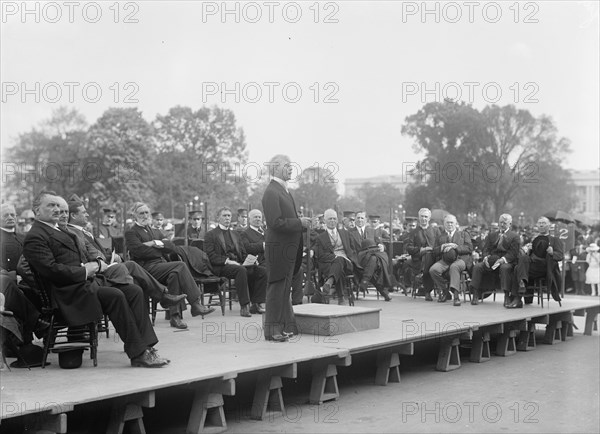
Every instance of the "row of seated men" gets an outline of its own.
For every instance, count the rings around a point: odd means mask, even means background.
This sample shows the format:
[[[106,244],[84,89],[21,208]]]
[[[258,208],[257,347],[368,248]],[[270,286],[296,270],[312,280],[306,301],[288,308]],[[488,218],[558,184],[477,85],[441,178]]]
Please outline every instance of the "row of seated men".
[[[347,303],[349,295],[342,283],[344,273],[356,275],[363,279],[360,284],[364,290],[372,282],[386,300],[390,300],[388,288],[392,286],[387,264],[388,258],[382,253],[386,235],[379,228],[368,225],[365,212],[345,213],[353,223],[349,229],[339,225],[337,213],[329,209],[323,216],[326,227],[322,229],[317,227],[305,244],[311,246],[318,272],[327,289],[322,296],[321,290],[312,301],[329,302],[329,295],[339,294],[338,303]],[[243,209],[238,211],[238,223],[234,231],[225,231],[232,228],[231,222],[232,214],[230,208],[222,208],[217,213],[217,227],[204,234],[203,248],[207,254],[214,270],[217,275],[225,275],[236,279],[236,288],[240,277],[235,274],[241,271],[238,264],[243,263],[247,253],[257,257],[257,267],[248,270],[250,296],[253,302],[250,308],[250,313],[261,313],[264,294],[262,281],[266,272],[264,267],[264,228],[261,210],[254,209],[245,214]],[[305,256],[303,267],[294,278],[292,282],[292,301],[293,305],[302,304],[304,275],[307,269]],[[202,220],[202,212],[192,211],[189,215],[188,238],[196,239],[195,227],[200,227]],[[164,217],[159,213],[152,213],[154,228],[161,230]],[[341,247],[336,250],[333,248],[339,232],[343,233]],[[362,246],[364,239],[369,242]],[[261,284],[257,285],[257,279]]]
[[[520,237],[512,228],[512,218],[510,214],[502,214],[498,222],[499,230],[492,232],[486,237],[482,250],[482,262],[473,262],[471,253],[473,248],[468,232],[460,230],[455,215],[445,216],[443,228],[430,226],[431,211],[423,207],[418,214],[418,225],[407,237],[406,251],[411,256],[405,265],[412,275],[421,276],[426,301],[433,301],[431,294],[434,289],[438,292],[438,302],[445,302],[452,298],[455,306],[461,305],[459,296],[462,272],[467,271],[470,275],[471,304],[476,305],[485,292],[495,289],[498,285],[505,295],[504,306],[508,308],[523,308],[523,295],[527,302],[531,302],[531,285],[535,279],[544,278],[553,298],[560,303],[559,286],[559,271],[558,264],[563,258],[563,250],[562,241],[549,233],[550,221],[545,217],[540,217],[537,223],[539,234],[522,247]]]

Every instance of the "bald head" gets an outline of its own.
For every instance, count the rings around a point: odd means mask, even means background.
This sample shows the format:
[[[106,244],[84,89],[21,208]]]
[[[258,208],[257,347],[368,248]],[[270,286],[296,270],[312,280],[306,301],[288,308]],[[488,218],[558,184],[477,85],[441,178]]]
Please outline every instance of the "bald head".
[[[324,218],[327,228],[332,229],[336,228],[337,226],[338,220],[337,213],[335,210],[331,209],[327,209],[324,213]]]

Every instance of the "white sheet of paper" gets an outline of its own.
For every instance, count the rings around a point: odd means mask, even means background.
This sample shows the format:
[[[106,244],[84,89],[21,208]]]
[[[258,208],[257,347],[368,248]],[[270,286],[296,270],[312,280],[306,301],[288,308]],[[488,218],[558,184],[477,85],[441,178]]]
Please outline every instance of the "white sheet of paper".
[[[257,262],[257,256],[250,254],[248,254],[243,264],[241,265],[246,266],[255,265]]]

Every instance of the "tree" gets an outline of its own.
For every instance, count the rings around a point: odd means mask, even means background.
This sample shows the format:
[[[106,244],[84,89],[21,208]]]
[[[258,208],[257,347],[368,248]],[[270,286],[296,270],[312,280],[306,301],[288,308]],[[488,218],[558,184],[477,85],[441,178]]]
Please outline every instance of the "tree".
[[[183,214],[183,205],[196,196],[216,207],[222,204],[232,205],[247,200],[247,155],[244,131],[237,127],[234,114],[229,110],[216,107],[209,108],[203,107],[196,111],[188,107],[177,106],[170,109],[166,115],[158,115],[153,123],[156,134],[158,150],[157,161],[158,175],[154,184],[157,195],[157,204],[161,209],[169,210],[172,216],[178,213]]]
[[[358,189],[359,197],[363,199],[365,211],[369,214],[377,214],[381,216],[382,221],[388,220],[390,215],[390,209],[396,210],[399,204],[403,203],[403,196],[399,189],[393,186],[393,184],[387,183],[375,184],[367,183]]]
[[[7,150],[3,166],[7,195],[3,190],[3,199],[8,199],[18,208],[30,208],[34,197],[42,190],[54,190],[60,195],[66,195],[86,188],[81,171],[81,153],[85,140],[87,125],[83,116],[74,109],[69,110],[63,106],[52,112],[51,118],[42,123],[37,127],[19,136],[14,146]]]
[[[463,215],[470,211],[475,211],[489,221],[497,218],[499,213],[506,212],[527,184],[539,183],[538,193],[545,197],[553,194],[548,185],[540,182],[539,168],[560,167],[560,161],[569,150],[569,140],[557,137],[556,127],[548,116],[535,117],[525,110],[518,109],[511,105],[501,107],[494,105],[485,107],[480,113],[466,103],[433,103],[427,104],[415,114],[407,117],[401,132],[414,138],[415,151],[425,151],[425,158],[415,167],[414,176],[427,187],[430,198],[437,199],[437,206],[458,215]]]
[[[137,108],[110,108],[91,126],[88,132],[85,150],[83,154],[84,178],[89,185],[88,195],[92,202],[98,207],[106,205],[114,205],[120,208],[127,207],[136,201],[152,201],[153,197],[150,180],[153,176],[153,169],[154,143],[152,127],[143,119],[142,114]]]
[[[315,213],[326,209],[335,207],[339,195],[336,188],[337,182],[332,171],[323,167],[316,167],[304,169],[298,179],[299,185],[294,194],[296,204],[297,208],[304,207],[308,216],[311,210]]]

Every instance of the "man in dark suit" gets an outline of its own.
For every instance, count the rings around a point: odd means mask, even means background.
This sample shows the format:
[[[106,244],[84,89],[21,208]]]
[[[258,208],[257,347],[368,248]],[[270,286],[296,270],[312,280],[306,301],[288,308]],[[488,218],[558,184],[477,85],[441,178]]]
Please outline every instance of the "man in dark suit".
[[[469,234],[465,231],[458,230],[457,218],[450,214],[444,217],[444,231],[438,235],[433,251],[435,256],[441,259],[431,266],[430,270],[430,274],[439,292],[438,302],[445,302],[450,296],[452,292],[454,306],[461,306],[459,295],[460,279],[460,273],[470,267],[472,261],[471,257],[472,245]],[[448,270],[450,281],[450,289],[448,292],[446,279],[442,275]]]
[[[103,217],[101,223],[98,228],[98,243],[103,249],[105,254],[112,252],[115,243],[114,239],[123,236],[116,227],[116,209],[112,207],[107,207],[103,209]],[[75,200],[80,199],[76,196],[72,196]]]
[[[25,239],[24,248],[24,255],[31,267],[49,287],[55,302],[66,322],[72,326],[82,325],[96,321],[106,312],[124,344],[124,349],[131,361],[131,366],[144,367],[160,367],[166,365],[168,361],[159,357],[153,347],[158,341],[151,324],[142,290],[136,285],[122,285],[118,288],[100,285],[92,279],[100,269],[100,264],[96,261],[88,262],[78,244],[76,235],[61,231],[58,226],[61,211],[58,196],[53,192],[43,192],[34,200],[33,207],[37,218]]]
[[[232,226],[232,228],[238,231],[244,231],[248,226],[248,221],[249,213],[247,209],[245,208],[241,208],[237,210],[237,217],[236,221]]]
[[[8,203],[2,203],[1,208],[0,237],[1,254],[0,259],[2,269],[10,272],[12,271],[16,272],[19,259],[21,255],[25,236],[16,232],[16,212],[14,206]]]
[[[367,225],[366,212],[364,211],[357,211],[355,217],[355,227],[348,230],[354,239],[355,243],[360,247],[362,240],[369,239],[379,243],[375,238],[375,232],[373,228],[369,225]]]
[[[256,264],[243,265],[247,257],[247,253],[241,240],[239,231],[231,230],[231,208],[223,207],[217,211],[218,226],[207,233],[205,238],[204,249],[209,258],[214,271],[217,276],[235,279],[235,285],[240,306],[240,315],[244,317],[250,317],[252,313],[262,314],[264,312],[259,304],[265,303],[267,282],[267,273],[266,268]]]
[[[520,256],[517,264],[514,270],[514,279],[511,292],[512,301],[504,307],[511,308],[522,308],[523,304],[521,296],[525,294],[527,290],[527,285],[537,278],[546,278],[547,285],[554,299],[560,303],[561,298],[559,294],[560,280],[560,273],[558,263],[562,261],[564,256],[562,241],[558,238],[549,234],[550,222],[547,217],[541,216],[536,223],[540,234],[534,238],[530,244],[526,245],[525,254]]]
[[[438,233],[438,229],[429,224],[431,217],[431,211],[427,208],[421,208],[418,213],[418,226],[410,232],[406,244],[406,252],[412,256],[407,262],[412,271],[414,277],[422,272],[422,280],[425,291],[425,301],[432,301],[431,292],[433,289],[433,281],[429,272],[430,268],[435,261],[435,256],[433,250]],[[413,291],[418,290],[415,283]]]
[[[265,322],[264,339],[279,342],[286,341],[290,335],[297,330],[290,295],[293,277],[300,269],[302,261],[303,243],[302,231],[310,225],[310,218],[298,218],[295,203],[287,187],[287,183],[291,178],[293,168],[288,157],[283,155],[276,155],[270,162],[270,174],[272,178],[263,195],[262,202],[267,228],[265,239],[265,256],[268,275]]]
[[[191,316],[206,315],[214,312],[214,308],[205,307],[201,303],[201,294],[187,266],[181,261],[167,261],[163,255],[174,253],[176,246],[170,241],[162,238],[162,232],[150,228],[151,216],[149,207],[141,202],[136,202],[131,210],[135,220],[134,225],[125,234],[126,242],[131,258],[144,268],[161,283],[167,286],[173,295],[186,294],[191,307]],[[182,321],[181,310],[185,308],[185,304],[181,303],[170,308],[170,323],[173,328],[184,329],[188,326]]]
[[[89,215],[83,203],[75,201],[70,201],[68,205],[61,197],[60,206],[61,212],[63,208],[68,210],[68,217],[64,216],[66,227],[76,235],[81,240],[87,261],[100,261],[102,275],[109,279],[113,276],[117,276],[117,270],[122,270],[122,267],[108,266],[111,262],[112,257],[106,257],[93,235],[93,234],[84,229],[87,223]],[[186,294],[175,295],[169,294],[168,289],[154,278],[150,273],[134,261],[122,261],[119,255],[114,255],[115,263],[122,263],[126,270],[126,273],[130,275],[135,283],[140,286],[148,297],[155,299],[160,302],[163,308],[169,308],[176,305],[181,302],[186,298]],[[61,220],[63,220],[62,213],[58,224],[62,227]]]
[[[483,250],[484,261],[474,264],[472,273],[471,288],[472,294],[471,305],[478,305],[479,292],[484,276],[495,273],[499,274],[500,280],[500,285],[505,294],[504,305],[508,305],[510,301],[509,293],[511,289],[513,268],[517,263],[519,254],[520,240],[519,235],[515,232],[511,230],[512,218],[511,214],[502,214],[499,219],[497,231],[491,231],[485,239]]]
[[[344,293],[344,277],[349,274],[353,274],[355,269],[362,270],[358,263],[358,259],[356,253],[360,248],[356,246],[347,231],[337,229],[338,220],[336,211],[332,209],[327,209],[324,214],[327,230],[319,235],[316,239],[314,248],[320,275],[323,277],[324,281],[322,291],[325,296],[330,296],[337,290],[339,304],[345,304],[344,298],[349,295]]]
[[[265,232],[263,228],[262,212],[257,209],[253,209],[248,214],[248,221],[249,219],[248,227],[244,230],[240,232],[240,238],[247,253],[257,256],[258,265],[265,266]]]

